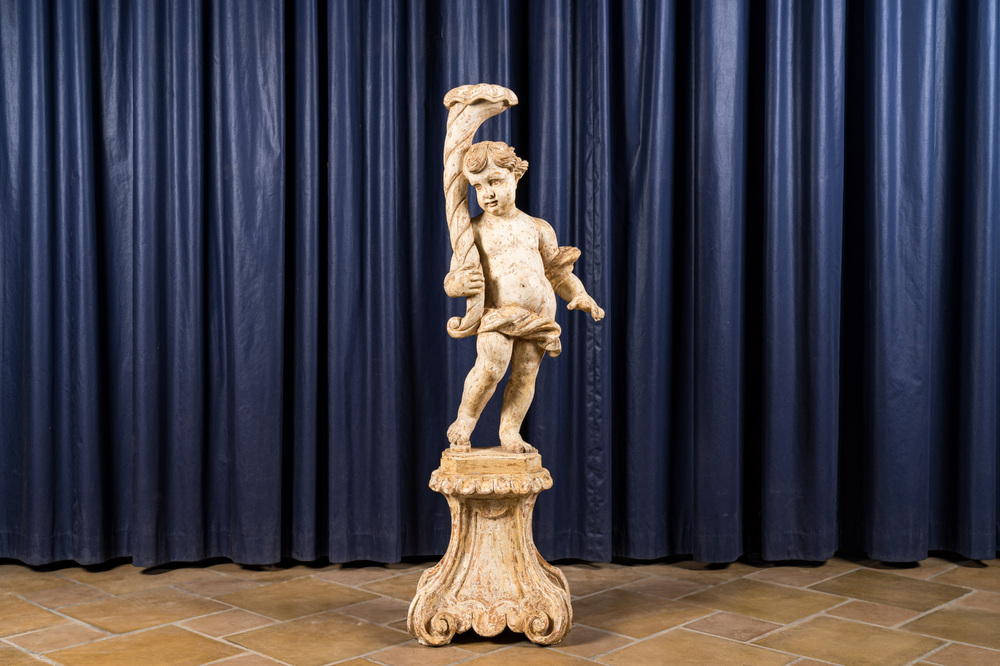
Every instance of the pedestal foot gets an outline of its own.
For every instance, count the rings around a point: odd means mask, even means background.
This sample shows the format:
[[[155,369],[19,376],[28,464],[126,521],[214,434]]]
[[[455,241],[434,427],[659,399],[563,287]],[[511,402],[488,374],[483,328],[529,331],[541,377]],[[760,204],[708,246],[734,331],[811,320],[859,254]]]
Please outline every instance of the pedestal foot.
[[[408,614],[408,629],[422,644],[439,646],[449,643],[455,635],[472,629],[481,636],[495,636],[507,627],[539,644],[558,643],[572,627],[572,610],[568,585],[561,571],[547,563],[536,550],[530,529],[536,495],[553,484],[537,453],[510,453],[494,448],[466,452],[444,451],[440,468],[432,474],[430,487],[445,495],[451,509],[452,529],[448,550],[440,562],[422,575]]]

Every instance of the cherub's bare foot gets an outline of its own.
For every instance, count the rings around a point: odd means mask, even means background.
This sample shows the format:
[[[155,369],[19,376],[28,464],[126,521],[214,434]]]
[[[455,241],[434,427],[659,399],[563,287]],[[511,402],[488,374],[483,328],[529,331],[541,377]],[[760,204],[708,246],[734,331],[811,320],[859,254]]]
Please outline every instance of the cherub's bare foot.
[[[475,420],[468,417],[459,416],[453,424],[448,428],[447,435],[452,450],[463,452],[471,451],[471,444],[470,437],[475,425]]]
[[[530,453],[538,450],[523,440],[519,433],[511,431],[502,431],[500,434],[501,446],[504,451],[518,453]]]

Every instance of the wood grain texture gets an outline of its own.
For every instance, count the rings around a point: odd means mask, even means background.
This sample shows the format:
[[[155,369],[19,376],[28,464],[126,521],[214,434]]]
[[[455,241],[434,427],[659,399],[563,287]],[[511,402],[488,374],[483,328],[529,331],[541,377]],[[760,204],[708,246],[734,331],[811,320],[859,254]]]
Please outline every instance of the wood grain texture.
[[[408,613],[408,630],[424,645],[446,645],[456,634],[472,630],[482,636],[495,636],[507,627],[541,645],[559,642],[572,626],[572,610],[568,583],[561,571],[544,561],[534,544],[530,527],[536,495],[553,484],[537,453],[513,454],[494,447],[466,452],[444,451],[440,468],[432,474],[431,488],[445,495],[451,509],[452,532],[448,550],[440,562],[423,573]]]

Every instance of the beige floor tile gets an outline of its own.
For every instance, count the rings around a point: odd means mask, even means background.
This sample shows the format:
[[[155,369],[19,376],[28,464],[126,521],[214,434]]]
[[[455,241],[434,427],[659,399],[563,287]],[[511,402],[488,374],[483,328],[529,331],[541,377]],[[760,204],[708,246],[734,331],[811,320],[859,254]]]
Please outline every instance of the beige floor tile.
[[[953,603],[957,605],[966,606],[986,610],[991,610],[1000,612],[1000,593],[977,591]]]
[[[592,658],[596,656],[619,648],[632,643],[632,639],[626,638],[581,624],[575,624],[567,636],[560,642],[550,648],[586,658]]]
[[[770,584],[752,580],[744,579],[728,583],[684,597],[683,602],[716,609],[777,623],[784,624],[798,620],[836,605],[844,601],[844,599],[818,592]]]
[[[289,581],[270,584],[254,589],[218,596],[216,600],[279,620],[288,620],[335,609],[367,600],[376,598],[376,596],[353,588],[312,578],[301,578]]]
[[[392,571],[399,572],[422,571],[436,564],[438,560],[433,561],[415,562],[402,562],[388,563],[380,566]]]
[[[108,637],[107,633],[99,631],[85,625],[72,623],[55,626],[6,639],[11,643],[35,653],[42,653],[69,647]]]
[[[173,586],[178,589],[202,596],[214,598],[226,594],[262,587],[265,583],[256,582],[236,577],[219,574],[212,578]]]
[[[403,632],[369,623],[334,612],[326,612],[231,636],[228,640],[251,650],[297,666],[315,666],[354,657],[408,641],[411,637]]]
[[[891,666],[907,664],[941,646],[942,642],[934,639],[909,635],[903,632],[831,617],[817,617],[799,623],[757,640],[755,644],[834,663],[856,666]]]
[[[60,579],[64,583],[69,583],[60,586],[33,592],[23,593],[19,595],[27,600],[45,607],[54,609],[107,598],[109,595],[95,588],[82,584]]]
[[[281,662],[259,655],[251,653],[245,653],[238,656],[220,661],[212,662],[212,666],[281,666]],[[340,666],[346,666],[342,664]]]
[[[649,576],[640,567],[623,567],[605,563],[588,564],[584,563],[559,566],[567,579],[571,595],[575,598],[582,597],[629,583]]]
[[[935,582],[961,586],[978,590],[1000,593],[1000,560],[992,560],[984,562],[966,562],[936,577]]]
[[[515,646],[505,650],[478,657],[466,663],[477,666],[510,666],[514,664],[521,664],[533,666],[571,666],[579,664],[593,663],[586,660],[567,654],[555,651],[545,647],[530,644],[526,646]]]
[[[8,592],[20,594],[45,590],[65,585],[66,581],[53,572],[40,571],[26,565],[14,564],[0,565],[0,593]]]
[[[855,571],[811,587],[811,589],[877,603],[923,612],[931,609],[967,594],[969,590],[959,587],[904,577],[878,571],[864,569]]]
[[[216,577],[210,570],[194,566],[167,570],[138,568],[128,564],[123,564],[109,570],[99,570],[74,567],[64,569],[59,572],[63,577],[92,586],[113,595],[123,595],[146,590],[171,586]]]
[[[760,570],[759,568],[740,562],[736,562],[725,564],[709,564],[691,561],[684,561],[675,563],[656,563],[643,566],[643,570],[646,575],[656,575],[709,585],[716,585],[737,579]]]
[[[64,618],[49,612],[9,594],[0,594],[0,638],[14,635],[66,623]]]
[[[1000,651],[1000,613],[964,607],[951,606],[928,614],[902,626],[904,630],[954,641],[976,645]]]
[[[687,629],[698,631],[733,640],[744,642],[749,641],[781,627],[782,625],[733,614],[722,612],[685,625]]]
[[[711,611],[690,604],[658,598],[621,590],[609,590],[573,602],[574,619],[582,624],[637,638],[641,638],[708,615]]]
[[[477,654],[482,654],[492,652],[518,644],[530,645],[530,641],[523,635],[506,629],[494,637],[482,637],[471,630],[454,636],[450,645]]]
[[[451,646],[435,647],[423,646],[414,639],[407,643],[381,650],[367,656],[372,660],[390,666],[446,666],[470,659],[473,655],[468,652]]]
[[[0,644],[0,664],[7,666],[37,666],[43,663],[49,663],[26,653],[16,648],[7,646]]]
[[[346,566],[339,569],[335,569],[318,574],[314,577],[345,585],[357,586],[395,576],[398,572],[383,566],[353,567]]]
[[[407,619],[409,604],[399,599],[381,597],[341,608],[340,612],[377,624],[389,624]]]
[[[238,609],[234,609],[194,619],[181,623],[182,627],[213,637],[219,637],[242,632],[252,629],[273,624],[274,621],[257,614]]]
[[[765,569],[747,576],[748,579],[795,587],[807,587],[831,578],[843,572],[836,571],[822,567],[815,568],[786,566],[778,566],[771,568]]]
[[[597,658],[599,662],[613,665],[630,666],[641,664],[669,664],[675,666],[739,665],[744,666],[781,666],[793,661],[797,658],[763,648],[739,643],[682,629],[677,629]]]
[[[419,570],[366,584],[362,588],[382,595],[389,596],[408,602],[412,600],[416,593],[417,585],[424,570]]]
[[[619,589],[671,599],[675,599],[705,589],[706,585],[683,580],[674,579],[662,576],[652,576],[624,585]]]
[[[921,579],[927,579],[941,574],[955,567],[956,563],[942,558],[932,557],[916,563],[901,565],[893,563],[876,562],[868,564],[867,568],[889,572],[904,576]]]
[[[234,647],[193,633],[177,627],[169,626],[112,638],[47,654],[48,658],[66,666],[177,666],[196,666],[239,654],[241,650]]]
[[[919,612],[897,607],[863,601],[852,601],[841,606],[828,610],[826,614],[844,618],[889,627],[896,626],[914,618]]]
[[[989,650],[981,648],[957,644],[951,644],[924,658],[926,662],[942,666],[1000,666],[1000,651]]]
[[[144,591],[121,597],[115,597],[60,609],[63,613],[88,624],[113,633],[126,633],[222,611],[228,609],[225,605],[170,588]]]
[[[821,564],[813,565],[780,564],[751,573],[746,577],[754,580],[798,587],[806,587],[859,568],[861,565],[841,559],[834,558]]]
[[[262,567],[237,564],[230,562],[210,566],[211,571],[246,580],[261,583],[271,583],[288,581],[327,572],[323,569],[318,570],[305,565],[298,565],[286,567],[280,566],[273,566]]]

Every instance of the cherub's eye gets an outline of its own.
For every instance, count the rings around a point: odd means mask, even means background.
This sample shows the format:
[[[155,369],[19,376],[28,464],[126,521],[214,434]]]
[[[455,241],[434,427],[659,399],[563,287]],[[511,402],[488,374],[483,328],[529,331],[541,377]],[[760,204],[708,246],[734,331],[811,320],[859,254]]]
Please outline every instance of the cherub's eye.
[[[476,190],[477,191],[481,190],[481,184],[477,184],[473,186]]]

